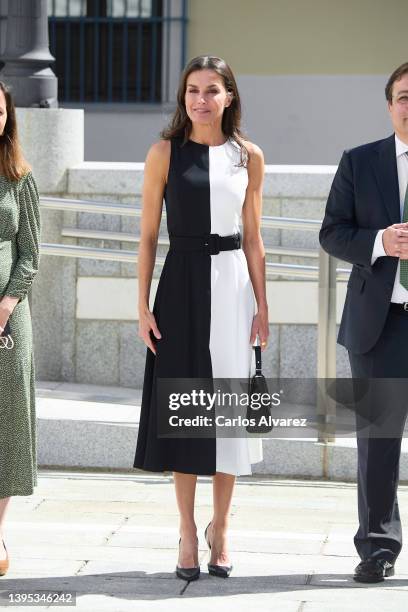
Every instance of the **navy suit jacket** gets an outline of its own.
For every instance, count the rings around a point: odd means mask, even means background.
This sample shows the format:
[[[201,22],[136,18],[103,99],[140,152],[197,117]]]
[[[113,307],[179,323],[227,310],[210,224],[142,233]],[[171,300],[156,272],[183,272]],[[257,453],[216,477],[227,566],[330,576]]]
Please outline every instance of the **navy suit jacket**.
[[[396,257],[379,257],[372,266],[371,259],[375,238],[378,230],[401,221],[399,188],[394,134],[388,138],[354,148],[344,152],[332,184],[319,237],[323,249],[332,255],[353,265],[348,285],[345,303],[338,338],[338,342],[354,353],[361,354],[368,352],[378,340],[386,320],[393,288],[398,261]]]

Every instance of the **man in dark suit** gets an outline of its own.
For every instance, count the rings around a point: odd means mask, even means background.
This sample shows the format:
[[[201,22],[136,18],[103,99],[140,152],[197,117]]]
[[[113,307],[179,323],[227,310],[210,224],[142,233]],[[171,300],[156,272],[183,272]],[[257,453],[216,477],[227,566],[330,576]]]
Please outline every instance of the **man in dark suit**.
[[[408,66],[406,62],[390,75],[385,91],[388,107],[395,133],[386,139],[360,146],[344,152],[332,185],[319,238],[323,248],[332,255],[353,264],[338,339],[348,350],[353,378],[370,379],[408,378],[408,357],[404,349],[408,344],[408,222]],[[395,389],[392,398],[383,393],[371,398],[373,414],[386,416],[395,412],[398,434],[391,435],[386,431],[377,438],[362,432],[357,418],[359,528],[353,540],[362,562],[355,569],[354,579],[361,582],[378,582],[394,574],[394,564],[403,544],[397,497],[401,441],[406,415],[406,405],[399,413],[396,404],[404,403],[405,394],[396,398],[395,385],[388,389]]]

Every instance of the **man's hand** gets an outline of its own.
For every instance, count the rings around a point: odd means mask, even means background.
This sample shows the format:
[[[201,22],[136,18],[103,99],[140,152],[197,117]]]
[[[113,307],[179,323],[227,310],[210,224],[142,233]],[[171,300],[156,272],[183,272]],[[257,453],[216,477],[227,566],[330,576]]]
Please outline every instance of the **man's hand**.
[[[388,256],[398,257],[402,260],[408,260],[408,223],[401,223],[397,224],[394,224],[388,227],[384,232],[382,236],[383,246],[385,251]]]

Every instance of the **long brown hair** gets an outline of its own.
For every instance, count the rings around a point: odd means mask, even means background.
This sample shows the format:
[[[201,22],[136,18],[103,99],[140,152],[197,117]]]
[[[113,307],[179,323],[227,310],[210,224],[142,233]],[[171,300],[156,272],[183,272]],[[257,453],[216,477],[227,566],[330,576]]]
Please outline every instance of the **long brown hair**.
[[[192,123],[187,113],[185,103],[185,96],[188,76],[193,72],[206,69],[214,71],[222,78],[226,91],[230,93],[232,98],[231,104],[224,109],[222,120],[222,129],[223,133],[238,144],[241,150],[241,161],[240,165],[246,165],[249,158],[249,153],[243,142],[244,136],[240,129],[241,119],[241,102],[235,78],[229,65],[222,59],[215,56],[204,55],[193,58],[186,66],[181,76],[177,96],[177,107],[171,120],[167,128],[162,131],[161,138],[168,140],[175,137],[183,138],[183,144],[189,139],[192,129]]]
[[[15,106],[14,101],[9,88],[4,82],[0,81],[0,89],[4,94],[6,102],[7,120],[3,132],[0,136],[0,170],[10,181],[17,181],[31,170],[23,155],[18,137],[16,117]]]

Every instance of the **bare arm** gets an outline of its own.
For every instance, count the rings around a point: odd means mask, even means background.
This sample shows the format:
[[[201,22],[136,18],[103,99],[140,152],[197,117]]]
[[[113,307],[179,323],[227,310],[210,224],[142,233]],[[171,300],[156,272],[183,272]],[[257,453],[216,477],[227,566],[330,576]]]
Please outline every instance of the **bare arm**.
[[[167,178],[170,156],[170,141],[160,141],[152,146],[149,151],[145,163],[142,198],[141,236],[138,257],[139,307],[139,335],[155,355],[157,353],[150,334],[151,330],[157,339],[161,338],[155,319],[149,308],[149,300],[152,277],[154,268],[163,202],[163,196]]]
[[[254,291],[258,309],[252,325],[250,344],[254,343],[258,334],[262,349],[264,349],[269,335],[268,306],[266,298],[265,253],[260,229],[262,208],[262,195],[264,172],[264,160],[262,150],[252,143],[246,143],[249,152],[248,171],[248,185],[242,213],[243,227],[243,250],[247,260],[249,273]]]

